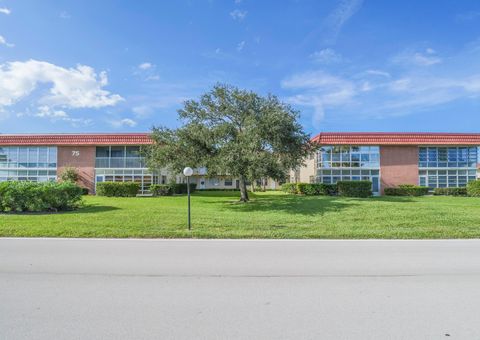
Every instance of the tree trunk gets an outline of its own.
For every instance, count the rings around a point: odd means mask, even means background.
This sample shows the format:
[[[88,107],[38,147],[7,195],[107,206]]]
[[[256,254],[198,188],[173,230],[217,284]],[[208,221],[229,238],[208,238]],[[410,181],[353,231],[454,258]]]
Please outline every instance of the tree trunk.
[[[240,179],[240,190],[241,196],[240,200],[241,202],[245,202],[249,201],[248,192],[247,190],[246,181],[244,176],[241,176]]]

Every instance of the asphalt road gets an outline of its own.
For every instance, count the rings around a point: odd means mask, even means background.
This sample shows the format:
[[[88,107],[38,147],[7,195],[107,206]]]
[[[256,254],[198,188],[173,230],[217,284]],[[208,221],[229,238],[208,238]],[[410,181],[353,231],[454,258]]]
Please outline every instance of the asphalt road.
[[[315,339],[480,339],[480,240],[409,241],[324,241],[144,240],[0,239],[0,339]]]

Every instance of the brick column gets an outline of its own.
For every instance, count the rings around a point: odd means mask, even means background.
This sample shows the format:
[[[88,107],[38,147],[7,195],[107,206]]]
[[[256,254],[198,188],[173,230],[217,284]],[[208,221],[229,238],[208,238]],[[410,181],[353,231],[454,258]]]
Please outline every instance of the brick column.
[[[386,187],[395,187],[402,184],[409,184],[418,185],[419,176],[418,175],[418,146],[380,146],[380,165],[381,187],[381,194],[383,194]]]
[[[59,146],[57,152],[57,176],[59,176],[65,167],[73,167],[77,168],[80,178],[77,184],[90,190],[90,194],[94,192],[95,182],[94,175],[95,177],[95,162],[96,146]]]

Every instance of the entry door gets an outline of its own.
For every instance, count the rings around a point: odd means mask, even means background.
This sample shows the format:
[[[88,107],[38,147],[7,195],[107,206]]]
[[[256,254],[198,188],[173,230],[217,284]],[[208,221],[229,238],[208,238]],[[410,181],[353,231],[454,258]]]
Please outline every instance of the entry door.
[[[98,175],[94,178],[96,179],[95,182],[95,192],[96,190],[96,184],[102,182],[106,181],[105,180],[105,176],[103,175]]]
[[[379,177],[377,176],[373,176],[371,177],[372,185],[372,192],[375,194],[379,194]]]
[[[205,177],[204,179],[203,177],[199,179],[199,189],[205,189],[206,187],[206,182]]]

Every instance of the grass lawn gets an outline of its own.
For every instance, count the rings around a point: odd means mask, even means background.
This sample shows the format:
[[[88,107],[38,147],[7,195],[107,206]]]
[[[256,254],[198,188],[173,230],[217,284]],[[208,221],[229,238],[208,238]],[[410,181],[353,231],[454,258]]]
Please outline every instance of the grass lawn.
[[[328,197],[302,197],[273,192],[252,194],[252,201],[246,204],[238,203],[238,192],[204,192],[194,194],[192,198],[192,221],[193,229],[190,233],[186,227],[187,211],[187,196],[148,198],[111,198],[90,196],[85,198],[85,206],[78,211],[53,214],[0,214],[0,236],[93,237],[138,237],[151,238],[155,237],[232,238],[469,238],[480,237],[480,198],[454,197],[383,197],[363,199]]]

